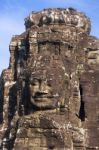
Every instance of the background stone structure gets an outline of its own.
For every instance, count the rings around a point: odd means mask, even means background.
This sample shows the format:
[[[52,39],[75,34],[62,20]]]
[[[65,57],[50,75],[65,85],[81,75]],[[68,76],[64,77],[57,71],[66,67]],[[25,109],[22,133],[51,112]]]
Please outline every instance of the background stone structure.
[[[26,31],[20,35],[13,37],[9,46],[10,52],[10,61],[8,69],[4,70],[3,71],[0,78],[0,150],[49,150],[51,149],[56,150],[80,150],[99,149],[99,98],[99,41],[97,38],[90,35],[91,26],[90,19],[88,18],[82,13],[72,8],[63,9],[59,8],[55,9],[48,9],[38,12],[32,12],[25,20]]]

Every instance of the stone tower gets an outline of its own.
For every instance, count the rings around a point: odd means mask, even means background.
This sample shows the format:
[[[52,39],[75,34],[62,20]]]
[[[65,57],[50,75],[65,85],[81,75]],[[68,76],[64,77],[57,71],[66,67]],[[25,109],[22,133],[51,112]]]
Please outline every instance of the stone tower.
[[[32,12],[25,20],[26,31],[20,35],[13,37],[9,46],[10,54],[10,60],[8,69],[3,70],[0,79],[0,149],[3,150],[84,150],[95,149],[99,150],[99,79],[99,41],[97,38],[90,35],[91,25],[89,18],[84,14],[72,8],[62,9],[64,8],[58,8],[56,9],[45,9],[39,12]]]

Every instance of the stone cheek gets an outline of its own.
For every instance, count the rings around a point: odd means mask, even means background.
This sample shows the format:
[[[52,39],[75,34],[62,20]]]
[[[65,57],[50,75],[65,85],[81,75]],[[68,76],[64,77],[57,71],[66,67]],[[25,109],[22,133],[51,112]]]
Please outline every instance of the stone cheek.
[[[56,150],[76,150],[99,149],[99,134],[98,130],[99,124],[99,107],[98,102],[99,92],[99,67],[98,69],[99,61],[99,40],[96,38],[89,35],[90,25],[89,19],[84,15],[71,8],[67,9],[47,9],[43,11],[31,14],[26,20],[25,24],[27,31],[20,35],[13,37],[10,44],[10,59],[9,68],[3,71],[0,80],[0,149],[14,150],[47,150],[51,149]]]

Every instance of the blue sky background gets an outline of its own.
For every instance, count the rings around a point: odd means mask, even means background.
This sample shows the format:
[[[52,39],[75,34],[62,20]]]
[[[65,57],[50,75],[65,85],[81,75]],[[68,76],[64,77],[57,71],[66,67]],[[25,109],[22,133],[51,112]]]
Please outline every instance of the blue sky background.
[[[91,34],[96,36],[99,38],[99,0],[0,0],[0,72],[1,74],[1,70],[8,67],[9,63],[9,44],[12,36],[17,34],[21,34],[25,30],[24,25],[24,18],[29,15],[30,12],[33,11],[38,11],[43,9],[46,8],[53,7],[51,8],[60,7],[65,7],[63,8],[72,7],[77,9],[80,11],[82,11],[91,19],[92,23],[92,29]]]

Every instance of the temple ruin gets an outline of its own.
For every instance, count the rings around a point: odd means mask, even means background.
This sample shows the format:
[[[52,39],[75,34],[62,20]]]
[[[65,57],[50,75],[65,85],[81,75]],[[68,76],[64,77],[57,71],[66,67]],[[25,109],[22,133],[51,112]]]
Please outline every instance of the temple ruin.
[[[37,12],[32,12],[25,20],[26,31],[20,35],[13,36],[9,45],[10,57],[9,66],[7,69],[3,70],[0,79],[0,150],[99,150],[99,79],[99,39],[90,35],[91,27],[91,21],[85,14],[72,8],[50,8]]]

